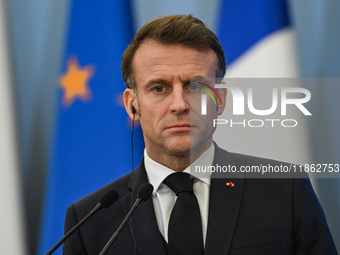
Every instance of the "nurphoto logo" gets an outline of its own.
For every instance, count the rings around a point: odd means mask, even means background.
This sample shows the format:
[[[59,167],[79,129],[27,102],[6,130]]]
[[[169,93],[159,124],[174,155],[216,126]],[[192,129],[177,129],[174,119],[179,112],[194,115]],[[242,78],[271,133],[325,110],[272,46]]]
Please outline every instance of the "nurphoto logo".
[[[247,87],[243,86],[243,90],[239,87],[232,84],[224,83],[214,84],[216,79],[198,79],[193,79],[190,85],[193,96],[197,99],[200,95],[201,105],[201,114],[205,115],[209,114],[207,103],[209,97],[213,100],[215,105],[222,104],[221,98],[218,93],[218,89],[227,89],[227,97],[232,99],[232,116],[246,116],[245,111],[258,118],[255,118],[238,120],[232,119],[224,119],[218,118],[213,120],[212,126],[229,124],[232,127],[247,127],[258,128],[267,125],[274,127],[278,124],[286,128],[298,126],[298,122],[295,118],[290,118],[287,108],[294,108],[300,112],[305,116],[312,116],[311,112],[306,108],[305,104],[311,100],[311,94],[309,90],[301,87],[292,87],[287,84],[287,86],[267,86],[266,89],[268,93],[264,96],[260,94],[255,97],[255,92],[259,89],[260,85],[258,81],[253,88],[248,80]],[[266,102],[270,102],[270,105],[263,108],[256,107],[254,102],[264,101],[264,98]],[[271,118],[274,113],[276,117],[279,113],[280,118]]]

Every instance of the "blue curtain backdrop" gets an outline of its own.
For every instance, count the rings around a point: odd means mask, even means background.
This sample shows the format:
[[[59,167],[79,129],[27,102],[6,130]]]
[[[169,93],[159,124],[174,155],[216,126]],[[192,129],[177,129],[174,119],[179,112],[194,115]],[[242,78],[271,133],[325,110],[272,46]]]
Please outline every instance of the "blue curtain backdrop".
[[[124,0],[106,1],[97,2],[88,0],[75,0],[72,4],[69,20],[68,36],[66,40],[66,49],[59,84],[56,130],[50,163],[43,216],[42,228],[40,236],[39,254],[45,254],[63,235],[64,218],[67,206],[102,186],[129,172],[132,168],[131,155],[131,137],[132,127],[123,105],[122,94],[126,86],[121,76],[121,58],[124,50],[133,37],[133,31],[129,1]],[[144,145],[140,128],[136,129],[134,137],[134,148],[135,166],[138,165],[143,153]],[[56,253],[61,254],[61,247]],[[78,83],[78,87],[73,86]]]

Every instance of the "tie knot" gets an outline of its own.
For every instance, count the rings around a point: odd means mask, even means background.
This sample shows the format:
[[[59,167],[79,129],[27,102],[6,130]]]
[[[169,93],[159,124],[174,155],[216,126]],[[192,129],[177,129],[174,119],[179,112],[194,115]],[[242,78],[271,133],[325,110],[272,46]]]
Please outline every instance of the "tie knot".
[[[176,173],[171,174],[162,182],[165,184],[178,196],[178,194],[185,191],[189,192],[193,192],[193,183],[194,179],[192,178],[190,178],[190,174],[182,172],[178,172]]]

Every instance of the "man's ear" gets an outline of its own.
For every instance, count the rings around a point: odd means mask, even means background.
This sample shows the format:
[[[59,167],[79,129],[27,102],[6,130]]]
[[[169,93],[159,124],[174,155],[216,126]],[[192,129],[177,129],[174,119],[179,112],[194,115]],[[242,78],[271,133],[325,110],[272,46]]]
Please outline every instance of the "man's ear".
[[[130,117],[132,119],[133,119],[133,115],[135,115],[135,121],[139,121],[140,119],[138,106],[137,97],[135,92],[133,89],[127,88],[124,92],[123,96],[124,98],[124,103],[126,111]],[[135,109],[135,113],[133,113],[133,109]]]
[[[222,102],[222,106],[218,99],[218,106],[217,111],[218,115],[221,115],[223,112],[225,108],[226,104],[227,89],[225,88],[219,88],[217,91],[217,92],[219,95]]]

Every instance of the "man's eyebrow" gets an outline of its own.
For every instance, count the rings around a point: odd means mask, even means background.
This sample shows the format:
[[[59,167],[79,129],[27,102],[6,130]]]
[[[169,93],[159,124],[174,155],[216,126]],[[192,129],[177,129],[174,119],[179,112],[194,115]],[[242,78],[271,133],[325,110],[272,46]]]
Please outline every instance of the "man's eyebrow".
[[[146,90],[147,89],[151,87],[156,84],[162,84],[166,85],[170,84],[167,80],[160,78],[158,79],[153,79],[147,82],[145,86]],[[193,81],[199,80],[197,81],[203,81],[207,78],[206,77],[200,76],[196,76],[194,77],[193,77],[185,81],[184,80],[184,84],[190,84],[191,79]]]
[[[145,88],[149,88],[154,85],[157,84],[168,84],[168,82],[166,80],[162,79],[154,79],[152,80],[151,80],[146,83]]]
[[[197,82],[208,83],[209,85],[209,78],[205,77],[204,77],[196,76],[198,77],[194,77],[190,78],[190,82]]]

